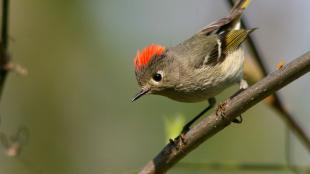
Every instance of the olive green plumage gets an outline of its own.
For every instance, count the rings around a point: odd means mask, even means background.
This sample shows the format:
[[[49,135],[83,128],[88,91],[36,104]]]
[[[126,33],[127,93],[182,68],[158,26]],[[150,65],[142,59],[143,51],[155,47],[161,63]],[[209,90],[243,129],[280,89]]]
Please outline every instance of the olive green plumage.
[[[135,72],[138,83],[142,90],[134,97],[132,102],[146,94],[153,94],[165,96],[177,101],[186,102],[191,102],[208,101],[210,105],[183,127],[182,134],[186,133],[191,125],[193,123],[206,112],[215,105],[215,97],[226,88],[234,84],[239,84],[240,89],[244,89],[248,86],[243,76],[244,50],[240,47],[247,37],[254,29],[241,29],[239,20],[242,13],[251,0],[239,0],[231,11],[229,16],[220,19],[212,23],[202,30],[183,42],[175,46],[165,48],[159,45],[151,45],[143,50],[142,53],[138,52],[135,61]]]
[[[231,11],[229,16],[220,19],[212,23],[188,39],[178,45],[166,48],[161,54],[154,55],[146,65],[135,71],[138,82],[142,89],[135,99],[145,94],[153,94],[162,95],[178,101],[187,102],[198,102],[212,98],[228,87],[233,84],[239,83],[241,89],[247,86],[243,79],[243,73],[244,51],[240,47],[247,37],[254,29],[241,29],[239,20],[242,13],[249,3],[249,0],[240,0]]]

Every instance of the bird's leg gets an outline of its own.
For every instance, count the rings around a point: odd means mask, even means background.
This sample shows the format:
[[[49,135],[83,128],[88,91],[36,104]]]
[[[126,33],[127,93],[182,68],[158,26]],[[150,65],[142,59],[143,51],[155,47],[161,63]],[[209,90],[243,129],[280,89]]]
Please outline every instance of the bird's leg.
[[[198,119],[214,106],[216,102],[216,100],[213,96],[213,98],[208,99],[209,106],[207,107],[196,116],[183,127],[181,134],[181,136],[185,134],[190,130],[190,126]]]
[[[239,87],[240,87],[238,91],[233,94],[230,98],[231,99],[238,95],[239,94],[243,91],[248,88],[249,85],[248,84],[246,80],[242,79],[241,79],[239,83]]]
[[[248,84],[246,80],[242,79],[241,79],[239,83],[240,84],[240,88],[233,96],[229,97],[232,98],[234,97],[243,91],[248,88],[249,85]],[[240,122],[241,124],[243,120],[241,115],[239,116],[237,117],[239,118],[235,118],[232,122],[240,124]]]
[[[243,90],[247,89],[249,86],[246,80],[245,79],[241,79],[239,83],[240,85],[240,89]]]

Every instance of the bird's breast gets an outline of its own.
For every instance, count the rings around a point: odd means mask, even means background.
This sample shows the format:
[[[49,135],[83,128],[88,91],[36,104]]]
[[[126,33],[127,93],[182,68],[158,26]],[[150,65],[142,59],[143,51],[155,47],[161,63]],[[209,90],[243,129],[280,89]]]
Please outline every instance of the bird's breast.
[[[225,89],[235,83],[239,82],[242,77],[243,64],[244,58],[244,53],[242,49],[239,49],[227,56],[223,62],[214,66],[207,65],[198,69],[188,67],[184,68],[180,68],[180,78],[178,83],[175,87],[168,90],[161,94],[174,100],[182,102],[198,102],[206,100],[217,95]]]

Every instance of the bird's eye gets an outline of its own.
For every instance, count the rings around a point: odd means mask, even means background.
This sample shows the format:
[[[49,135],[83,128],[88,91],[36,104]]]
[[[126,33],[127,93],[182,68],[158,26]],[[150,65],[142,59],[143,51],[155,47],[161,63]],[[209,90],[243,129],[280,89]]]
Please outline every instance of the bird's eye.
[[[157,82],[161,81],[162,79],[162,75],[159,73],[157,73],[153,75],[153,80]]]

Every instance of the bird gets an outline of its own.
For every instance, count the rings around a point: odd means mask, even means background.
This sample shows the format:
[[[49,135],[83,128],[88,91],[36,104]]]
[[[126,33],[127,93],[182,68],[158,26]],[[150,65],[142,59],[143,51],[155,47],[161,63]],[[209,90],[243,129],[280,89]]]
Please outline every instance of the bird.
[[[245,52],[241,46],[249,35],[257,28],[247,29],[240,28],[240,19],[243,12],[249,5],[250,0],[239,0],[231,10],[229,15],[223,18],[218,19],[196,33],[191,37],[180,43],[174,46],[167,47],[157,44],[151,44],[140,51],[138,50],[134,60],[135,73],[138,84],[141,89],[131,100],[134,101],[147,94],[151,94],[164,96],[176,101],[191,103],[204,101],[208,101],[209,105],[184,126],[181,133],[184,134],[189,130],[192,124],[209,110],[215,106],[216,102],[215,96],[231,85],[238,84],[240,88],[237,93],[247,88],[248,84],[243,77],[243,68]],[[243,121],[240,115],[241,120],[233,120],[237,123]]]

